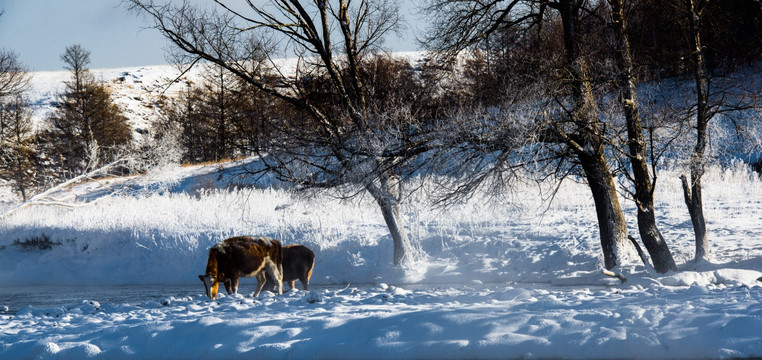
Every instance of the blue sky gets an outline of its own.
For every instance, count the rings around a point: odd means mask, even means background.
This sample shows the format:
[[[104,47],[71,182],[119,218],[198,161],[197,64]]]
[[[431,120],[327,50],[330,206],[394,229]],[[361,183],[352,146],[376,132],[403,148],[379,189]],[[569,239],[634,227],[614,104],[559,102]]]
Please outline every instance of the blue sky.
[[[63,62],[59,59],[66,47],[73,44],[79,44],[91,52],[91,69],[165,64],[165,50],[169,45],[155,29],[146,29],[151,23],[126,11],[120,4],[122,0],[0,0],[0,8],[6,12],[0,19],[0,48],[10,49],[18,53],[21,61],[32,71],[63,70]],[[409,29],[403,37],[389,40],[386,45],[393,51],[409,51],[418,50],[414,34],[416,25],[408,25]],[[415,10],[410,1],[401,1],[403,15],[409,24],[415,22]]]

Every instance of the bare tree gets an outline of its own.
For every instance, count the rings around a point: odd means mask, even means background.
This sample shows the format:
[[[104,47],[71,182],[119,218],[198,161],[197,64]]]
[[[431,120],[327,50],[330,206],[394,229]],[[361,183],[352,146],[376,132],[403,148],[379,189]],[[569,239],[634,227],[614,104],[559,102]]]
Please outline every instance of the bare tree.
[[[201,75],[202,79],[200,85],[190,85],[183,91],[170,111],[170,119],[179,126],[180,139],[185,152],[184,160],[193,163],[208,161],[218,161],[232,158],[234,149],[233,119],[236,111],[233,105],[235,103],[233,86],[237,84],[224,70],[215,65],[204,67]]]
[[[154,123],[153,128],[157,129],[161,127],[163,131],[157,131],[156,136],[161,138],[174,135],[177,137],[178,144],[183,153],[181,161],[191,163],[207,161],[209,152],[206,140],[203,136],[205,132],[198,128],[204,124],[199,118],[196,111],[200,95],[200,89],[193,87],[190,84],[173,98],[171,104],[166,107],[167,111],[167,119],[162,123]],[[170,131],[174,132],[172,134],[168,133]]]
[[[18,60],[18,55],[11,51],[0,49],[0,98],[17,95],[24,91],[28,86],[31,76],[26,69]]]
[[[718,4],[713,0],[677,0],[671,4],[676,8],[689,40],[687,52],[691,55],[685,57],[691,59],[689,69],[694,81],[693,90],[694,99],[686,105],[686,120],[695,119],[692,125],[695,130],[695,144],[689,159],[690,179],[685,175],[681,176],[685,202],[691,218],[695,237],[695,260],[706,260],[709,256],[709,243],[703,207],[702,179],[707,162],[710,133],[710,123],[721,115],[731,122],[738,137],[745,137],[744,133],[749,131],[749,127],[733,120],[736,114],[744,118],[746,110],[758,108],[758,84],[749,87],[746,81],[719,76],[709,69],[710,64],[707,58],[708,49],[704,39],[704,33],[708,31],[707,17],[712,7]],[[711,29],[713,33],[721,33],[722,29]],[[732,53],[728,62],[734,62]]]
[[[696,259],[704,259],[708,254],[708,240],[703,209],[703,201],[701,180],[705,170],[705,155],[708,132],[708,125],[713,115],[709,110],[708,97],[710,81],[707,72],[703,45],[701,35],[701,14],[708,1],[698,0],[686,0],[682,2],[687,12],[691,39],[696,98],[696,144],[690,158],[690,183],[685,175],[681,175],[685,202],[688,208],[694,230],[696,245]]]
[[[335,188],[349,185],[360,186],[377,201],[390,232],[394,246],[394,265],[410,261],[413,249],[405,231],[399,210],[400,202],[401,168],[413,156],[425,148],[419,143],[400,138],[416,130],[410,127],[393,131],[383,127],[385,116],[392,113],[376,114],[369,105],[366,85],[360,70],[364,55],[378,47],[386,34],[399,26],[400,17],[393,1],[270,1],[261,5],[249,1],[246,6],[234,6],[215,0],[214,10],[202,10],[185,2],[181,5],[159,4],[149,0],[130,0],[130,9],[153,18],[158,30],[177,47],[180,61],[189,65],[203,60],[220,66],[262,92],[288,104],[301,116],[299,123],[286,124],[267,147],[266,167],[297,186],[307,188]],[[267,43],[279,45],[279,54],[296,54],[299,60],[295,68],[270,58],[257,57]],[[275,82],[255,70],[265,63],[271,65],[278,76]],[[274,49],[267,49],[264,54],[272,54]],[[324,87],[323,97],[317,85]],[[283,125],[274,120],[273,125]]]
[[[583,46],[584,27],[583,18],[589,11],[584,0],[533,1],[519,0],[504,2],[434,0],[429,2],[426,10],[434,19],[434,28],[427,40],[432,44],[432,49],[441,51],[452,56],[489,38],[497,30],[514,27],[527,31],[533,28],[541,29],[544,20],[553,11],[557,17],[551,19],[559,22],[562,30],[562,41],[563,55],[558,73],[561,87],[559,92],[548,91],[554,101],[554,117],[538,117],[542,124],[532,126],[540,132],[533,137],[539,143],[562,145],[556,153],[572,160],[581,168],[589,186],[595,203],[605,267],[611,269],[620,263],[620,258],[628,252],[629,244],[626,224],[619,201],[615,183],[606,155],[607,137],[605,124],[599,118],[587,54]]]
[[[68,70],[72,73],[73,82],[69,85],[74,91],[78,92],[82,90],[86,84],[92,82],[92,75],[90,74],[88,66],[90,62],[90,51],[85,49],[80,44],[74,44],[66,48],[64,53],[61,56],[61,60],[65,63],[64,68]]]
[[[654,205],[654,185],[656,178],[654,173],[653,178],[648,165],[647,149],[642,122],[640,117],[633,63],[627,32],[625,5],[622,0],[608,0],[611,10],[611,21],[614,32],[615,46],[615,56],[618,67],[617,85],[619,90],[619,101],[623,109],[626,121],[628,153],[632,171],[632,179],[635,189],[633,196],[637,209],[638,228],[642,240],[650,254],[656,270],[663,273],[677,268],[668,246],[657,226]]]
[[[17,53],[2,49],[0,53],[0,144],[2,152],[0,159],[0,178],[10,181],[14,188],[26,200],[28,190],[34,187],[32,164],[35,153],[30,140],[32,135],[32,125],[30,112],[27,101],[23,98],[22,93],[28,88],[31,77],[26,68],[19,62]]]
[[[7,96],[18,95],[26,89],[32,76],[27,71],[26,67],[21,64],[18,59],[18,55],[12,51],[4,49],[0,49],[0,99]],[[4,14],[4,10],[0,9],[0,18]]]

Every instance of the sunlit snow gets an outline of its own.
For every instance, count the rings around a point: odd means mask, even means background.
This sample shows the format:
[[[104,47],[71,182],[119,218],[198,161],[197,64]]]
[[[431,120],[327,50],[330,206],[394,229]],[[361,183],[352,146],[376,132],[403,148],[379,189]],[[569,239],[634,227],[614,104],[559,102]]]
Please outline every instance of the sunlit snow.
[[[746,168],[710,169],[704,177],[704,201],[712,255],[710,262],[693,263],[693,230],[682,197],[677,169],[661,172],[657,192],[657,219],[679,266],[679,272],[655,275],[634,259],[615,270],[627,277],[626,284],[601,274],[600,243],[592,198],[584,183],[566,182],[550,205],[542,202],[536,185],[520,185],[514,197],[492,203],[480,192],[468,201],[446,209],[430,206],[425,184],[403,204],[407,232],[422,253],[410,267],[392,267],[392,241],[374,201],[364,196],[343,202],[325,194],[307,197],[276,189],[238,188],[247,181],[222,171],[240,166],[240,162],[221,166],[165,166],[138,177],[107,179],[66,188],[55,194],[73,206],[29,206],[17,210],[0,220],[0,359],[57,358],[77,359],[210,358],[349,358],[353,359],[474,358],[741,358],[762,356],[762,181]],[[225,237],[247,234],[272,236],[287,244],[305,244],[317,254],[310,291],[293,290],[279,296],[266,292],[252,299],[255,280],[241,281],[240,294],[209,301],[197,276],[205,270],[207,249]],[[109,70],[98,73],[107,81],[124,76],[114,91],[137,128],[154,113],[150,96],[134,89],[156,89],[167,68]],[[67,73],[36,73],[33,96],[40,117]],[[632,235],[637,236],[634,207],[629,200],[622,199]],[[53,246],[43,251],[20,244],[44,236]],[[3,190],[0,209],[4,213],[17,205],[9,192]]]

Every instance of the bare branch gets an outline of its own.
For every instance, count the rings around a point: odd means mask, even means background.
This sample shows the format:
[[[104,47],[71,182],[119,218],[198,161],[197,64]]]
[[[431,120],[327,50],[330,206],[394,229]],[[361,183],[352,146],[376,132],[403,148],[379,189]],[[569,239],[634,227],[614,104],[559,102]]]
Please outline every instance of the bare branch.
[[[0,98],[17,95],[24,91],[28,86],[31,79],[31,74],[29,74],[27,69],[18,61],[18,54],[4,49],[0,49]]]

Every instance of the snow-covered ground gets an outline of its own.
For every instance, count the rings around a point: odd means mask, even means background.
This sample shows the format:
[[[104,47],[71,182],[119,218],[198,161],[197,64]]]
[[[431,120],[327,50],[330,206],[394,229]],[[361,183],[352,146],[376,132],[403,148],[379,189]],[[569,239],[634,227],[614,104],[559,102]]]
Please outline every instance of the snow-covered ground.
[[[462,286],[435,287],[413,290],[380,284],[366,289],[327,290],[314,292],[290,292],[282,296],[266,295],[256,299],[239,295],[212,301],[196,296],[135,304],[108,304],[85,301],[79,306],[55,311],[25,310],[20,314],[2,319],[2,358],[73,358],[135,359],[282,358],[308,359],[323,358],[379,359],[432,358],[462,359],[487,358],[691,358],[734,358],[760,355],[762,319],[762,294],[758,288],[734,287],[639,288],[561,289],[530,288],[506,284],[484,287]]]
[[[0,359],[33,358],[675,358],[729,358],[762,356],[762,247],[760,223],[762,216],[762,181],[744,169],[712,170],[706,177],[705,204],[713,256],[712,263],[693,264],[692,228],[680,195],[677,173],[663,173],[658,194],[660,223],[681,271],[664,275],[650,274],[636,261],[619,269],[629,280],[624,284],[600,274],[599,244],[592,200],[585,185],[568,181],[545,212],[534,186],[519,189],[518,203],[490,205],[481,195],[448,210],[429,207],[424,192],[415,193],[404,208],[410,235],[425,253],[412,268],[393,268],[391,241],[379,212],[367,197],[343,203],[329,196],[301,197],[280,189],[219,189],[238,180],[218,174],[219,166],[166,168],[139,178],[105,180],[76,186],[56,194],[75,207],[33,206],[15,211],[0,224],[0,284],[44,292],[47,288],[32,285],[69,285],[82,290],[80,299],[42,306],[0,303]],[[312,248],[317,256],[311,291],[294,290],[279,297],[268,293],[252,299],[254,281],[243,282],[240,295],[209,301],[197,276],[204,272],[206,249],[222,238],[241,234],[264,234]],[[195,284],[197,291],[182,295],[168,291],[163,297],[123,302],[98,301],[99,284]],[[55,245],[49,250],[31,250],[12,243],[41,238],[43,233]],[[97,190],[104,187],[122,190],[120,196]],[[626,203],[630,223],[634,226],[634,210]]]
[[[657,189],[657,219],[679,266],[679,272],[656,275],[634,260],[617,270],[627,277],[626,284],[602,275],[598,231],[592,199],[585,184],[566,182],[549,205],[541,201],[537,185],[523,185],[504,200],[492,202],[480,192],[468,201],[446,209],[431,206],[424,183],[405,203],[403,211],[408,233],[422,254],[409,268],[393,268],[391,239],[376,205],[366,196],[343,202],[325,194],[308,197],[273,188],[239,188],[248,181],[229,175],[240,163],[188,167],[168,165],[137,177],[100,179],[63,188],[49,195],[48,204],[19,207],[6,187],[0,192],[0,279],[0,359],[165,358],[615,358],[762,358],[762,202],[762,181],[742,166],[728,169],[712,168],[704,177],[704,202],[710,237],[712,262],[693,263],[693,230],[682,197],[677,170],[661,172]],[[294,290],[280,296],[265,293],[252,299],[254,280],[244,279],[239,294],[209,301],[197,276],[205,270],[207,249],[225,237],[244,234],[269,235],[289,244],[302,243],[317,253],[310,291]],[[95,76],[106,81],[136,128],[147,127],[157,110],[154,104],[170,71],[165,66],[94,71]],[[36,73],[30,95],[38,121],[45,116],[67,76],[66,72]],[[134,294],[115,300],[102,296],[116,285],[131,285],[120,289]],[[638,236],[631,202],[623,199],[632,235]],[[23,293],[35,292],[42,305]]]

